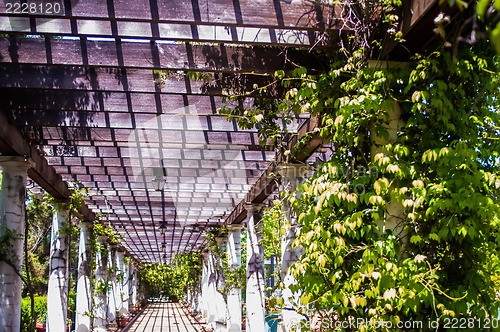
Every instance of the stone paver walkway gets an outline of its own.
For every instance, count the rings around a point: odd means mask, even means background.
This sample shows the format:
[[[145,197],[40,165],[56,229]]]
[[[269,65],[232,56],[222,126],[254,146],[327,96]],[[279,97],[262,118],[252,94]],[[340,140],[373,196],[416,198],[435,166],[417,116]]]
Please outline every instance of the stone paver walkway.
[[[124,331],[131,332],[196,332],[207,331],[205,325],[197,322],[194,318],[190,317],[186,309],[179,303],[163,302],[152,302],[141,312],[134,322],[125,328]]]

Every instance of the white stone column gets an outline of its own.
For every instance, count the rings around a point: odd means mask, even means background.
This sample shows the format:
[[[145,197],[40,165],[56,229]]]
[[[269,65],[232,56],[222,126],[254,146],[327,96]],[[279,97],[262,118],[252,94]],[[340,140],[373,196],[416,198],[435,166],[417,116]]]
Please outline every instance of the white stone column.
[[[217,275],[216,277],[214,253],[210,250],[207,258],[208,274],[207,294],[208,294],[206,303],[207,305],[207,322],[212,330],[215,330],[217,317]]]
[[[76,303],[75,327],[76,332],[91,332],[91,320],[90,316],[92,309],[92,303],[91,296],[92,292],[91,279],[91,273],[89,261],[91,259],[90,254],[91,249],[89,243],[92,224],[86,222],[79,222],[80,231],[78,265],[78,273]]]
[[[194,302],[193,310],[194,310],[199,313],[201,313],[203,310],[202,306],[203,304],[203,300],[201,288],[201,283],[200,286],[200,290],[196,296],[197,296],[197,299],[195,303]]]
[[[209,267],[208,256],[209,254],[207,250],[206,252],[202,252],[203,260],[202,265],[202,269],[201,292],[201,313],[203,318],[208,318],[209,314],[208,310],[210,298],[209,297],[209,290],[208,286],[209,282]]]
[[[302,247],[297,247],[293,248],[292,245],[297,236],[299,228],[298,220],[292,209],[291,205],[288,201],[284,201],[283,209],[285,229],[281,242],[281,279],[283,283],[282,295],[284,306],[281,313],[282,319],[282,331],[300,331],[298,324],[306,317],[296,312],[299,302],[301,293],[297,292],[293,293],[289,288],[297,282],[293,275],[292,271],[289,271],[290,266],[299,260],[304,251]],[[297,186],[306,174],[307,170],[306,165],[296,164],[283,164],[278,167],[278,171],[281,176],[281,181],[280,192],[287,191],[292,194],[295,193]]]
[[[123,291],[124,295],[123,306],[124,309],[126,314],[128,314],[133,306],[134,304],[131,300],[131,294],[132,270],[132,266],[127,255],[126,255],[124,259],[124,271],[125,275],[124,276]]]
[[[50,248],[49,276],[48,281],[47,306],[47,331],[50,332],[66,331],[66,323],[68,303],[68,270],[69,264],[68,260],[69,256],[69,235],[67,231],[70,226],[69,213],[69,202],[55,203],[52,221]]]
[[[227,332],[227,305],[225,299],[223,295],[219,290],[223,289],[225,285],[225,281],[223,278],[223,273],[219,274],[218,268],[222,268],[222,262],[218,260],[217,261],[217,257],[214,253],[212,256],[213,262],[213,272],[216,280],[213,284],[214,290],[215,314],[215,332]],[[227,237],[216,237],[215,239],[219,248],[219,252],[224,253],[227,249]]]
[[[114,243],[109,245],[107,265],[108,269],[107,279],[110,286],[107,293],[107,318],[108,322],[113,322],[116,318],[116,313],[119,309],[119,287],[116,279],[116,275],[118,270],[117,261],[117,247]]]
[[[384,146],[390,143],[392,144],[397,142],[398,138],[398,133],[402,130],[406,123],[402,120],[402,111],[400,105],[395,101],[387,101],[387,105],[385,107],[386,114],[384,116],[384,121],[381,125],[381,127],[387,130],[387,136],[378,136],[375,130],[373,130],[374,134],[371,136],[372,144],[370,153],[372,160],[377,154],[382,153],[388,156],[394,154],[385,149]],[[403,245],[401,250],[401,254],[404,254],[409,238],[405,229],[406,223],[403,222],[404,210],[403,204],[395,197],[391,197],[391,200],[386,204],[387,218],[376,220],[375,222],[379,227],[380,233],[384,233],[388,230],[402,239]],[[389,192],[393,191],[393,186],[389,187]]]
[[[131,289],[130,294],[131,292],[131,297],[132,305],[134,305],[135,306],[138,302],[137,292],[138,278],[137,270],[133,264],[131,264],[131,276],[132,280],[131,285]]]
[[[10,262],[0,261],[0,330],[3,332],[16,332],[20,331],[21,298],[22,281],[17,272],[22,271],[25,213],[26,188],[27,170],[35,164],[30,159],[27,161],[22,157],[16,157],[0,156],[0,165],[3,171],[2,176],[0,203],[0,237],[5,237],[3,245],[8,246]]]
[[[227,332],[241,332],[242,327],[241,324],[242,315],[241,310],[242,304],[241,291],[241,287],[236,286],[229,289],[227,297],[228,318],[227,323]],[[228,234],[227,255],[229,268],[233,271],[241,267],[241,226],[232,226],[228,226]]]
[[[107,285],[107,262],[108,258],[106,241],[107,241],[108,236],[98,236],[98,249],[96,253],[96,269],[95,273],[94,296],[94,308],[93,312],[94,316],[94,331],[99,332],[103,332],[107,331],[107,303],[106,299],[107,291],[102,291],[103,286]]]
[[[260,332],[265,331],[265,284],[264,261],[264,252],[262,243],[263,237],[263,226],[261,221],[262,217],[261,209],[265,206],[262,204],[246,204],[247,216],[247,259],[246,263],[247,273],[246,304],[246,332]]]
[[[124,291],[124,285],[126,272],[124,259],[125,257],[125,253],[119,249],[116,254],[116,262],[117,272],[120,276],[116,283],[117,285],[117,291],[116,295],[117,309],[121,315],[126,315],[128,312],[128,308],[125,308],[124,302],[126,295]]]

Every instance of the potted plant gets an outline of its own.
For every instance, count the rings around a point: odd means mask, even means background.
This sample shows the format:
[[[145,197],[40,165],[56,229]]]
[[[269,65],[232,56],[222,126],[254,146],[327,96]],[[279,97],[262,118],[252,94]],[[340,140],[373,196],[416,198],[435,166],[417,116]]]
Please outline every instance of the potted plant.
[[[134,303],[133,310],[133,311],[138,312],[136,311],[140,311],[140,303],[136,303],[135,305]]]
[[[36,331],[39,332],[45,332],[46,330],[46,314],[39,317],[37,317],[36,324]]]
[[[46,315],[44,315],[36,320],[36,331],[39,332],[46,332]],[[70,318],[67,318],[66,331],[68,332],[70,331],[70,327],[73,322],[72,321]]]
[[[127,320],[128,319],[121,315],[119,315],[119,317],[118,315],[116,319],[117,325],[118,327],[122,327],[122,328],[126,326]]]
[[[67,332],[68,332],[72,329],[70,327],[72,326],[73,322],[71,318],[67,317],[66,324],[66,328]]]

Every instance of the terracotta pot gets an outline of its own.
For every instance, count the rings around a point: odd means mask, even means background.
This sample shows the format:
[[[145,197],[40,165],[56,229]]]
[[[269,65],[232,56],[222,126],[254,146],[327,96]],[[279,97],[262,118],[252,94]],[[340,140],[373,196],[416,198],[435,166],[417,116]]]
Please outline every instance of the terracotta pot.
[[[140,307],[138,306],[134,306],[133,308],[133,312],[134,310],[135,312],[140,310]]]
[[[36,331],[39,332],[46,332],[46,324],[36,323]],[[70,330],[70,326],[67,326],[66,331],[67,329],[67,332],[71,331]]]
[[[121,318],[123,319],[118,319],[116,320],[118,327],[125,327],[127,323],[127,319],[125,318]]]

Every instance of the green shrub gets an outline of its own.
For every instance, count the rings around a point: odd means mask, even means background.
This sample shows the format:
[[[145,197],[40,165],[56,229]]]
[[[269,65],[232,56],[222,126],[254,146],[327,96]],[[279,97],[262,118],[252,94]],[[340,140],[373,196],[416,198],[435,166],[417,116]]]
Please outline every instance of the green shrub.
[[[30,297],[24,297],[21,302],[21,332],[29,332],[30,323],[31,319],[31,301]],[[47,306],[47,296],[38,296],[34,298],[34,306],[35,314],[37,318],[37,321],[41,323],[45,323],[46,318]]]
[[[26,298],[22,298],[21,305],[21,332],[25,332],[29,331],[30,324],[31,318],[31,301],[29,297],[24,297]]]
[[[76,306],[76,292],[74,291],[70,291],[69,293],[68,300],[68,304],[67,323],[69,327],[70,325],[70,330],[73,330],[72,326],[75,320]]]

